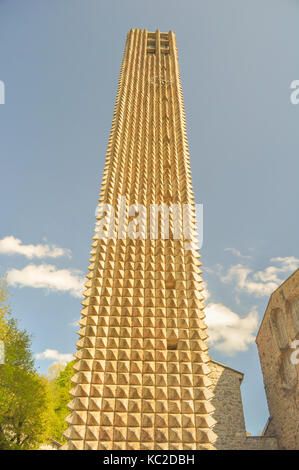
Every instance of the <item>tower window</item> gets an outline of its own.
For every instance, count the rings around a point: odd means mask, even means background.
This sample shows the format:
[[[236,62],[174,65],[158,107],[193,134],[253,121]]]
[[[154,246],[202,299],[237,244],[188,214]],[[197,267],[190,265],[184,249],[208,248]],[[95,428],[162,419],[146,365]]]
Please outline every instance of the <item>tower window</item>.
[[[161,39],[160,46],[161,53],[165,54],[169,54],[170,51],[169,46],[169,42],[170,41]]]
[[[170,350],[177,350],[178,348],[178,339],[167,339],[167,349]]]
[[[147,54],[155,54],[156,52],[156,34],[154,33],[148,33],[147,38],[147,48],[146,50]],[[166,33],[160,33],[160,50],[161,54],[169,54],[170,52],[168,34]]]
[[[147,54],[155,54],[156,50],[156,37],[155,33],[148,33],[147,42]]]
[[[165,284],[165,288],[168,289],[175,289],[176,285],[176,281],[174,280],[168,280],[170,281],[166,281]]]

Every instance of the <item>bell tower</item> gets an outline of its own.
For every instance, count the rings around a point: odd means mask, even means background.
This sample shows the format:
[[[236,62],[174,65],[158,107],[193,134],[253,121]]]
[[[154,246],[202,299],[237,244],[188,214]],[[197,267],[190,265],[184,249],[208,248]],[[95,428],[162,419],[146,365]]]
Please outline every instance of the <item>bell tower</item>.
[[[195,215],[182,92],[179,71],[176,38],[172,31],[165,33],[134,29],[128,33],[120,75],[115,108],[100,195],[96,230],[93,240],[81,320],[71,401],[69,405],[71,412],[67,419],[69,426],[65,434],[68,441],[63,449],[133,449],[212,449],[216,437],[212,429],[214,425],[208,349],[203,300],[200,256],[198,251]],[[189,227],[188,235],[174,236],[178,219],[180,224]],[[103,208],[104,206],[106,236],[99,236],[98,229],[103,226]],[[158,207],[158,219],[153,217],[152,207]],[[130,210],[121,210],[124,199]],[[133,214],[138,213],[138,224],[134,224]],[[174,204],[177,210],[168,210]]]

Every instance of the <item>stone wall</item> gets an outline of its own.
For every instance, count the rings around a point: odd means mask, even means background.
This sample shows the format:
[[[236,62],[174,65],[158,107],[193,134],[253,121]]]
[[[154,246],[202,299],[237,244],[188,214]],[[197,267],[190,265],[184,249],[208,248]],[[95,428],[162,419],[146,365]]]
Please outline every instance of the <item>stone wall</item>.
[[[210,365],[211,373],[209,377],[214,384],[210,387],[214,394],[212,402],[215,408],[214,417],[217,423],[213,429],[217,435],[216,448],[222,450],[256,450],[277,449],[277,443],[275,438],[262,436],[250,437],[246,436],[246,432],[240,386],[243,378],[243,374],[237,371],[215,361],[211,361]]]
[[[256,341],[258,348],[271,420],[265,431],[265,436],[276,436],[280,449],[299,449],[299,364],[293,364],[290,358],[295,349],[291,347],[294,340],[299,339],[299,269],[288,279],[272,294],[263,319]]]
[[[276,438],[272,437],[258,436],[247,436],[245,440],[242,445],[241,450],[278,450],[278,446]]]
[[[215,408],[214,417],[217,423],[213,429],[217,436],[217,440],[215,444],[218,449],[232,449],[236,442],[240,440],[240,436],[245,439],[246,435],[245,425],[240,387],[241,382],[243,378],[243,374],[211,360],[210,366],[211,372],[209,376],[213,383],[212,388],[214,395],[212,403]]]

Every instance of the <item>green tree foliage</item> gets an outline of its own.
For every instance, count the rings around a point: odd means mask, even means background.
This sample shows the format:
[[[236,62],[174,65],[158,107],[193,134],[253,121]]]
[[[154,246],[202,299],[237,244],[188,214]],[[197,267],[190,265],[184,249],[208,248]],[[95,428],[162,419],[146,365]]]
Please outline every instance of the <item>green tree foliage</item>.
[[[5,358],[4,363],[0,365],[0,450],[15,449],[38,449],[41,444],[49,444],[48,438],[52,438],[62,443],[64,442],[63,433],[67,427],[65,419],[69,412],[67,405],[70,400],[69,392],[72,387],[71,378],[74,373],[73,365],[75,361],[69,362],[61,372],[61,364],[53,364],[47,377],[39,376],[34,367],[34,362],[31,350],[31,337],[26,331],[19,328],[17,322],[10,314],[9,295],[9,289],[5,278],[0,279],[0,338],[4,343]]]
[[[5,345],[5,362],[0,367],[0,449],[32,449],[37,447],[44,439],[50,425],[48,396],[49,397],[48,385],[45,379],[41,378],[34,369],[34,363],[30,348],[31,344],[31,340],[27,332],[18,329],[15,319],[9,319],[6,324]]]
[[[39,443],[43,442],[51,426],[52,412],[49,406],[51,399],[48,382],[37,374],[34,368],[34,363],[31,350],[31,338],[25,330],[19,329],[16,320],[12,318],[9,312],[8,295],[8,287],[5,279],[0,280],[0,317],[1,333],[5,352],[4,363],[0,365],[0,449],[33,449],[38,447]]]
[[[70,397],[69,392],[72,387],[71,379],[75,372],[74,371],[73,367],[75,363],[75,359],[67,364],[64,370],[60,372],[57,378],[49,383],[52,395],[52,404],[55,416],[54,420],[52,420],[51,437],[61,443],[65,442],[65,438],[63,436],[63,432],[66,430],[67,426],[65,419],[70,412],[66,405],[70,402]]]
[[[6,329],[6,324],[9,317],[10,311],[10,305],[9,300],[8,300],[10,295],[6,278],[0,278],[0,340],[4,340],[5,333]]]

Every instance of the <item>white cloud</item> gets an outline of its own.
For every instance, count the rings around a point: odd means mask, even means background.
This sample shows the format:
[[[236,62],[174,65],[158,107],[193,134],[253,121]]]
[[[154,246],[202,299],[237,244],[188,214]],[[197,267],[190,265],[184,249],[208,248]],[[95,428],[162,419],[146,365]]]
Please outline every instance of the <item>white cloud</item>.
[[[202,292],[201,292],[204,296],[205,300],[208,300],[210,297],[210,293],[208,289],[207,283],[204,280],[203,283],[202,282],[204,288]]]
[[[225,276],[221,276],[221,280],[226,283],[231,283],[235,282],[235,288],[238,290],[242,290],[257,297],[266,296],[270,295],[278,286],[279,282],[270,281],[266,282],[258,282],[258,278],[254,276],[250,279],[250,275],[252,272],[252,270],[244,265],[238,264],[230,267],[226,275]]]
[[[271,258],[270,261],[280,263],[282,264],[281,272],[294,271],[298,268],[299,264],[299,259],[294,257],[274,257],[276,258]]]
[[[54,360],[60,362],[68,362],[73,360],[74,358],[73,354],[67,354],[59,353],[59,351],[52,349],[46,349],[46,350],[40,353],[35,353],[35,358],[39,360]]]
[[[242,318],[236,313],[231,310],[227,307],[219,303],[209,303],[205,309],[206,317],[206,323],[208,327],[207,332],[209,336],[209,344],[225,354],[231,355],[239,351],[246,351],[249,345],[255,341],[255,333],[258,323],[258,315],[256,309],[252,309],[246,317]]]
[[[235,286],[237,290],[244,291],[257,297],[268,296],[276,289],[279,287],[286,278],[289,275],[299,267],[299,259],[292,257],[278,257],[276,258],[271,258],[271,262],[279,265],[277,266],[273,265],[268,267],[263,270],[255,272],[248,267],[242,264],[238,264],[230,267],[226,275],[220,275],[221,280],[226,283],[231,283],[235,282]]]
[[[82,295],[84,284],[84,278],[80,271],[68,269],[58,269],[52,265],[43,264],[39,265],[30,264],[22,269],[12,269],[7,272],[7,279],[10,284],[14,286],[23,287],[43,288],[52,291],[68,292],[75,297],[81,297]]]
[[[250,259],[251,257],[250,255],[246,255],[240,254],[242,253],[238,250],[234,248],[225,248],[224,251],[226,251],[230,252],[234,255],[241,258],[245,258]]]
[[[30,259],[34,258],[45,258],[43,257],[57,258],[63,256],[71,257],[71,250],[61,248],[54,245],[43,244],[35,245],[24,245],[21,240],[16,238],[13,236],[7,236],[0,240],[0,254],[13,255],[17,254],[22,255]]]

